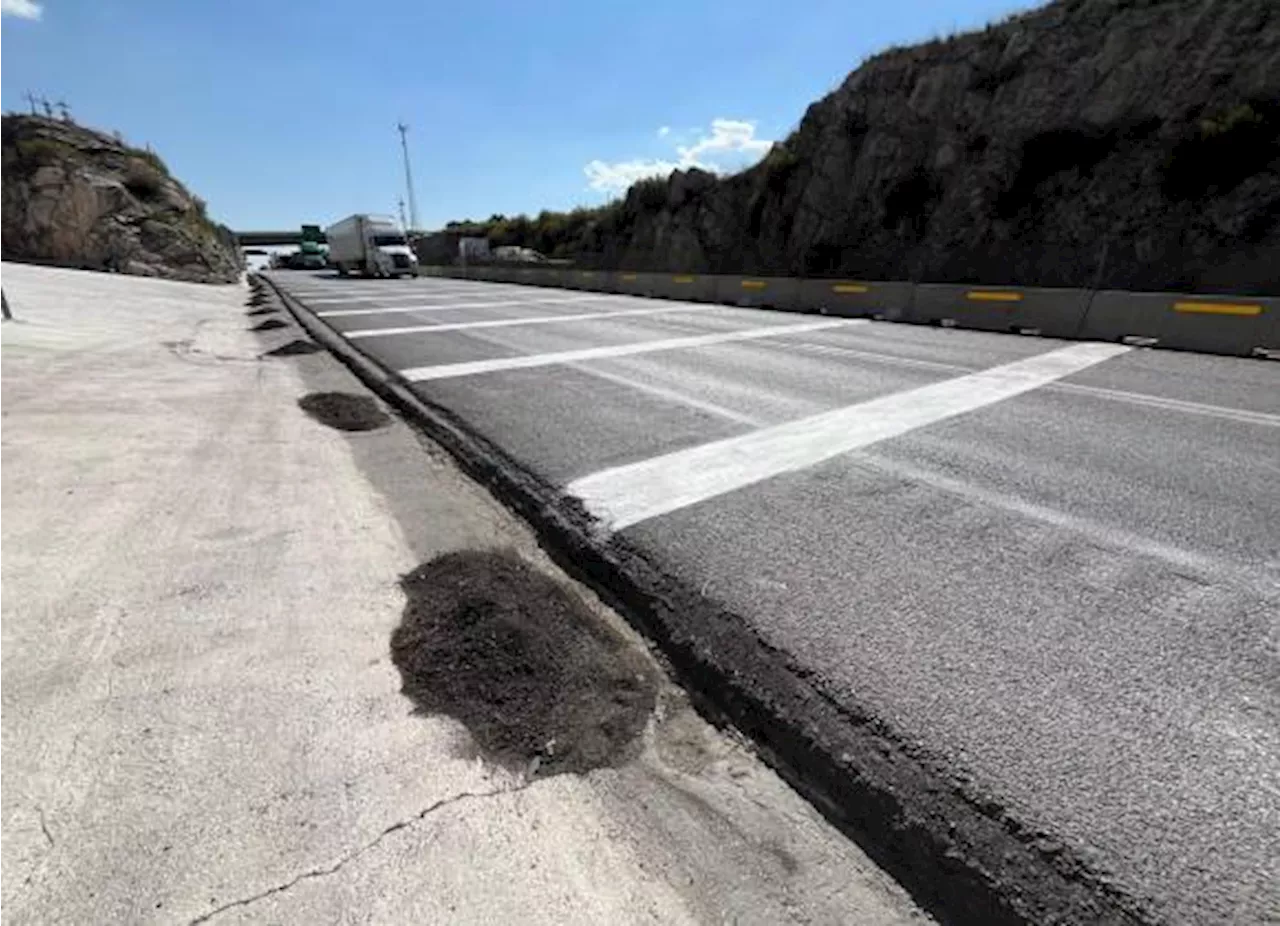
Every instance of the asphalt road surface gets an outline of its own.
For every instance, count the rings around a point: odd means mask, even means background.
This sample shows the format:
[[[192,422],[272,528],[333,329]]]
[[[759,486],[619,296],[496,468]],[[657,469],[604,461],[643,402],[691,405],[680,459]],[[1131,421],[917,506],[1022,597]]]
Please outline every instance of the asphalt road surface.
[[[659,567],[748,619],[768,642],[797,658],[836,701],[884,721],[1027,829],[1046,834],[1165,922],[1197,924],[1262,923],[1280,917],[1280,490],[1280,365],[1259,361],[457,280],[367,281],[297,273],[276,276],[281,285],[364,351],[553,484],[562,487]]]

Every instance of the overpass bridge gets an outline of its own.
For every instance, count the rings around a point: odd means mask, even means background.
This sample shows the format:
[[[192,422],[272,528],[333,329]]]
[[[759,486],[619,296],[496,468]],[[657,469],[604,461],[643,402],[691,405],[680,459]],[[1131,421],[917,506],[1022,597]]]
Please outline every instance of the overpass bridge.
[[[258,231],[254,230],[246,231],[233,231],[234,236],[241,247],[284,245],[300,245],[304,239],[300,229],[276,231],[272,230]],[[323,243],[328,242],[322,231],[317,238],[313,235],[311,239]]]

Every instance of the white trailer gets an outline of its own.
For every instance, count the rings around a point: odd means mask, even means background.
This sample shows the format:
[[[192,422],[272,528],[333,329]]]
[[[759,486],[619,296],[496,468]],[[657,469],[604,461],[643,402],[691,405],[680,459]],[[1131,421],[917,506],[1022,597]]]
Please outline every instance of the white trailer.
[[[342,276],[355,272],[371,276],[412,276],[417,274],[417,260],[400,225],[391,216],[357,214],[348,217],[327,228],[325,234],[329,248],[329,261]]]

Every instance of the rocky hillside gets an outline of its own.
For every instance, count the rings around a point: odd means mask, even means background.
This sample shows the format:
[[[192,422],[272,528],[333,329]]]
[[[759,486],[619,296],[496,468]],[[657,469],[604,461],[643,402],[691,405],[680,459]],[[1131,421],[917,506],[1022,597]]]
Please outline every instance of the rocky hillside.
[[[71,123],[27,115],[4,115],[2,125],[3,155],[2,250],[4,259],[42,261],[94,269],[116,269],[122,272],[198,282],[235,282],[239,277],[242,262],[231,232],[208,219],[203,202],[170,176],[162,161],[153,152],[132,148],[118,139]]]
[[[798,129],[754,168],[729,178],[692,170],[634,186],[620,205],[604,209],[571,248],[583,263],[637,269],[860,276],[874,279],[1280,293],[1280,4],[1273,0],[1062,0],[975,33],[879,54],[851,73],[838,89],[809,108]]]

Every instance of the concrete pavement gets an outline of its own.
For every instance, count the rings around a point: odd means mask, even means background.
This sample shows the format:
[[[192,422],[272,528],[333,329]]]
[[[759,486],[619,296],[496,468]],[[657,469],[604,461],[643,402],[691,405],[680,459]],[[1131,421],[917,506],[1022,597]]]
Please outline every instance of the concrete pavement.
[[[584,506],[606,555],[629,562],[694,611],[657,618],[711,660],[741,639],[757,639],[772,681],[795,692],[793,731],[821,742],[871,725],[893,768],[828,749],[831,765],[886,799],[903,797],[910,833],[892,832],[890,854],[931,841],[938,857],[964,859],[986,887],[1022,903],[1028,893],[1062,891],[1031,915],[1204,924],[1269,922],[1279,915],[1280,696],[1274,638],[1280,630],[1280,494],[1274,490],[1280,449],[1280,367],[1265,362],[836,319],[698,305],[681,312],[642,299],[445,279],[375,282],[281,273],[279,283],[437,410],[546,488],[565,519]],[[729,660],[720,668],[751,697],[751,676]],[[1068,893],[1087,884],[1101,907]]]
[[[664,682],[637,757],[621,766],[536,780],[478,759],[463,728],[447,717],[413,714],[388,655],[388,638],[402,615],[399,575],[445,552],[502,548],[535,565],[647,660],[647,651],[614,613],[552,566],[527,529],[460,473],[445,454],[400,423],[350,435],[322,427],[297,407],[304,394],[363,391],[327,354],[264,359],[263,352],[301,336],[292,325],[263,336],[248,333],[244,290],[5,264],[2,279],[18,320],[3,325],[3,388],[3,922],[8,923],[591,923],[692,922],[893,924],[928,921],[893,882],[735,740],[705,725],[680,692]]]

